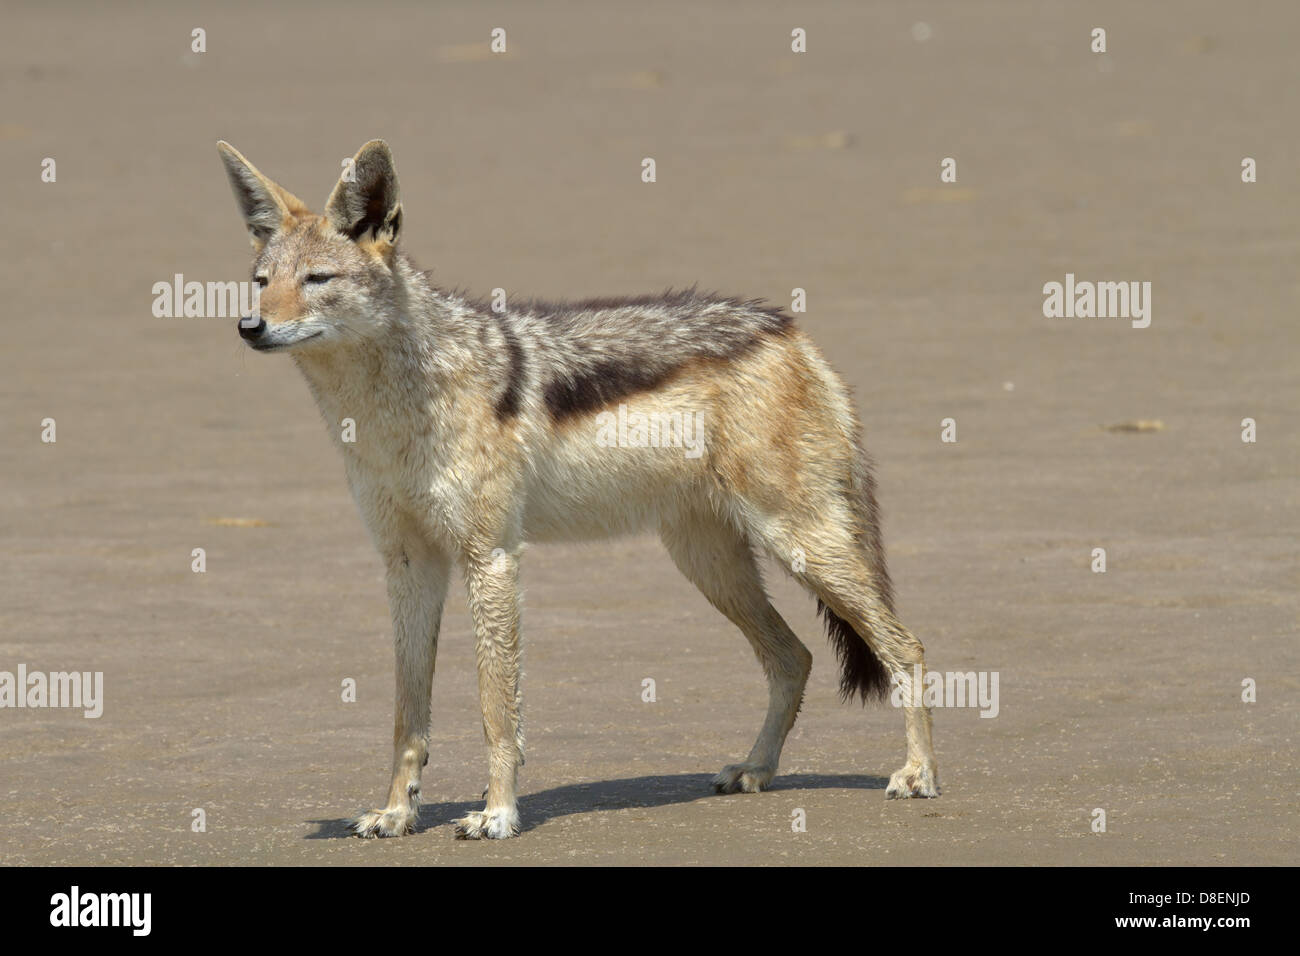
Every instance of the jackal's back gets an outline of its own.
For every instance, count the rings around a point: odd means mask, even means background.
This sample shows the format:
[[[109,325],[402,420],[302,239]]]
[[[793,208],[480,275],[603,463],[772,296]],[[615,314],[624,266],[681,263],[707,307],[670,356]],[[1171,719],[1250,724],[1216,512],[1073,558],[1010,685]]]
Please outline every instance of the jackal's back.
[[[597,299],[560,303],[531,300],[513,305],[502,318],[504,332],[513,355],[512,374],[532,379],[550,416],[557,421],[603,409],[630,395],[655,390],[694,364],[734,361],[766,339],[786,335],[794,328],[789,315],[758,300],[743,300],[690,289],[627,299]]]

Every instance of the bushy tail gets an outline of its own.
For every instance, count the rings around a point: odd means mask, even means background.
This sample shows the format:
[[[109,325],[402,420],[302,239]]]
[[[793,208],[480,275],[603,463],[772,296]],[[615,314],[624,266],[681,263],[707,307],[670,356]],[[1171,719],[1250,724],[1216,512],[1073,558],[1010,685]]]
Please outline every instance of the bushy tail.
[[[875,597],[892,616],[894,608],[893,590],[885,559],[872,461],[859,444],[851,480],[845,493],[854,519],[854,539],[870,570]],[[864,705],[869,699],[882,700],[888,695],[891,677],[888,668],[873,652],[865,636],[858,634],[852,626],[837,615],[819,599],[818,610],[824,619],[828,634],[841,666],[839,694],[843,702],[859,695]]]
[[[824,619],[828,635],[841,666],[839,693],[841,700],[846,702],[852,700],[855,695],[860,696],[864,706],[867,701],[884,699],[890,687],[890,675],[888,670],[853,627],[818,599],[818,612]]]

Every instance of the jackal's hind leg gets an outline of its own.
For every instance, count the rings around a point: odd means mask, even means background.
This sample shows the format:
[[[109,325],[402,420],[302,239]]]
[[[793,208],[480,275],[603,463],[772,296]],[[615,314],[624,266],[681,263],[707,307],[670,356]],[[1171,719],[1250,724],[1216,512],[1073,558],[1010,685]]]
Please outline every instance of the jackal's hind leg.
[[[769,703],[765,719],[757,739],[745,761],[724,767],[712,783],[719,792],[757,792],[768,787],[776,772],[784,742],[796,718],[811,667],[811,655],[768,601],[754,554],[744,536],[712,513],[685,514],[663,524],[661,537],[677,567],[695,584],[708,600],[742,631],[758,658],[768,681]]]
[[[817,595],[831,614],[865,642],[873,657],[884,667],[892,684],[901,685],[907,749],[905,766],[893,774],[886,790],[886,798],[937,797],[940,793],[932,741],[932,719],[929,707],[913,705],[912,685],[915,673],[925,674],[924,648],[919,640],[895,617],[891,601],[866,553],[849,536],[824,527],[806,529],[806,533],[777,536],[771,551],[777,555],[798,547],[805,556],[806,568],[796,576]]]

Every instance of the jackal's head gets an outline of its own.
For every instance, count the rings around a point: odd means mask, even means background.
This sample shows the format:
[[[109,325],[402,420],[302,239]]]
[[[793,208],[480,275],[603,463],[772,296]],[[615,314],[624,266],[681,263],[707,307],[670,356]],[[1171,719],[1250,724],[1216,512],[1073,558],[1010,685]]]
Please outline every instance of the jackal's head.
[[[239,334],[255,349],[266,352],[298,347],[313,348],[369,336],[390,320],[398,302],[396,248],[402,215],[391,152],[384,141],[374,140],[364,145],[346,168],[327,201],[323,215],[312,214],[300,200],[262,174],[227,142],[217,144],[241,213],[249,231],[254,252],[252,277],[260,288],[259,309],[240,321]]]

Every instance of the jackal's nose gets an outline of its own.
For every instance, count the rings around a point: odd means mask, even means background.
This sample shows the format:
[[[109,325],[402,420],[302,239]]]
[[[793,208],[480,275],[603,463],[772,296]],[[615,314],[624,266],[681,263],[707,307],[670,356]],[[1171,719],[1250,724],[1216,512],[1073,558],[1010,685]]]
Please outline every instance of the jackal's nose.
[[[259,317],[254,325],[252,317],[245,317],[240,320],[239,325],[239,333],[243,339],[250,341],[258,339],[263,333],[267,327],[264,319]]]

